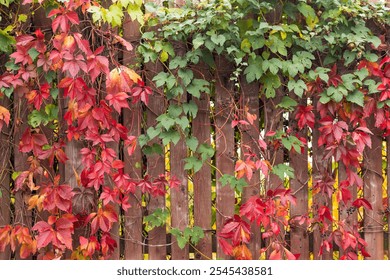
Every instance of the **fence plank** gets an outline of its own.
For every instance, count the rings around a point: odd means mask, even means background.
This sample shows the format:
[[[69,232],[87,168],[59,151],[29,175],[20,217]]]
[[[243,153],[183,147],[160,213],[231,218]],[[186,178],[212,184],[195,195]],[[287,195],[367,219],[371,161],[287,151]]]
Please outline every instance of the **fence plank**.
[[[275,98],[266,98],[265,94],[262,95],[262,99],[264,118],[264,135],[270,131],[275,131],[283,129],[283,123],[284,119],[283,117],[281,108],[275,106],[280,103],[281,100],[284,95],[284,91],[281,89],[277,89]],[[284,154],[283,149],[280,148],[276,149],[272,144],[269,144],[265,153],[265,160],[268,160],[273,166],[284,162]],[[263,190],[262,194],[265,195],[267,191],[275,189],[279,187],[283,187],[283,181],[276,175],[271,172],[265,180],[264,190]],[[269,245],[269,239],[265,239],[265,247],[269,247],[265,254],[267,258],[271,252]],[[280,236],[285,236],[285,228],[281,228]]]
[[[245,80],[241,80],[241,86],[242,104],[241,108],[243,110],[243,116],[245,119],[246,109],[248,113],[256,115],[258,118],[255,120],[253,125],[247,126],[242,128],[241,143],[241,152],[242,156],[249,150],[260,157],[260,149],[257,141],[259,137],[259,97],[259,83],[254,83],[248,84]],[[253,259],[260,259],[260,249],[262,248],[261,233],[261,229],[255,222],[251,226],[251,241],[249,246]],[[255,196],[259,195],[261,181],[260,172],[254,172],[251,181],[247,182],[249,186],[244,188],[242,200],[244,202],[252,196]]]
[[[217,212],[216,216],[217,234],[222,228],[227,217],[232,217],[234,213],[235,193],[227,184],[224,188],[219,181],[221,174],[234,174],[234,160],[235,156],[234,129],[231,129],[233,96],[232,97],[233,85],[229,80],[231,72],[229,63],[225,59],[218,57],[216,62],[217,68],[215,89],[216,101],[215,126],[216,136],[216,167],[217,171],[216,176],[216,208]],[[222,259],[227,258],[218,244],[217,247],[217,257]]]
[[[290,188],[292,192],[296,197],[296,205],[290,205],[290,216],[293,217],[301,215],[306,215],[308,212],[308,183],[309,179],[308,168],[308,149],[306,144],[301,151],[295,151],[291,150],[289,154],[289,161],[290,165],[294,170],[295,178],[290,178]],[[290,229],[291,247],[291,252],[295,254],[300,254],[299,259],[306,260],[310,258],[309,241],[309,236],[307,230],[307,225],[306,222],[302,225],[292,224]],[[289,123],[293,133],[297,133],[297,137],[302,137],[307,139],[307,128],[299,130],[295,117],[295,112],[290,117]],[[307,101],[301,101],[299,105],[305,105]]]
[[[319,135],[318,126],[318,122],[316,122],[313,130],[312,131],[312,188],[315,184],[315,181],[323,178],[323,174],[327,174],[327,176],[331,176],[331,160],[324,160],[324,147],[319,147],[318,144]],[[329,252],[325,250],[322,251],[322,255],[319,255],[320,251],[321,245],[322,240],[328,238],[327,233],[323,235],[318,225],[313,231],[313,258],[316,260],[329,260],[333,259],[333,247]],[[320,206],[324,205],[331,209],[332,209],[332,198],[323,193],[313,194],[313,206],[312,204],[313,213],[315,216]],[[318,113],[315,113],[315,118],[318,120],[320,117]],[[316,104],[316,99],[314,99],[313,103]]]
[[[123,235],[124,243],[124,259],[143,259],[143,248],[142,244],[143,240],[142,231],[142,202],[141,191],[137,190],[129,199],[129,202],[132,207],[124,215]],[[123,51],[123,65],[134,65],[136,62],[136,55],[135,50],[139,42],[140,38],[139,23],[136,21],[131,21],[128,15],[126,16],[123,31],[123,38],[133,45],[134,50],[130,52]],[[128,128],[130,135],[138,137],[137,136],[141,134],[142,114],[142,107],[139,103],[130,105],[130,110],[126,109],[123,112],[123,125]],[[134,152],[131,156],[124,150],[125,173],[129,174],[130,178],[139,179],[142,177],[142,154],[138,144]]]
[[[211,168],[209,164],[203,164],[202,168],[193,176],[194,194],[194,225],[202,228],[205,232],[205,237],[196,245],[195,259],[208,259],[212,258],[212,233],[211,229],[212,217],[212,201]],[[198,108],[198,112],[196,117],[192,122],[192,130],[193,136],[197,138],[200,144],[211,144],[210,103],[209,95],[205,93],[201,93],[200,98],[195,98],[194,101]],[[196,73],[193,75],[197,78],[203,78],[206,80],[211,80],[211,76],[209,72],[209,68],[204,64],[200,64],[192,70]]]
[[[357,197],[357,187],[353,185],[350,189],[352,197],[352,200],[349,204],[345,205],[341,200],[338,205],[339,213],[338,221],[345,220],[345,225],[347,230],[352,231],[353,231],[353,229],[358,227],[358,218],[357,211],[350,213],[349,214],[347,210],[352,206],[352,201],[354,201]],[[338,183],[342,182],[342,181],[347,179],[347,177],[346,166],[340,161],[338,164]],[[347,252],[342,249],[344,248],[339,248],[339,258]],[[346,250],[351,250],[351,248],[350,248]]]
[[[161,227],[158,227],[148,232],[149,255],[149,259],[166,259],[166,230],[164,226]],[[146,113],[147,121],[146,123],[147,127],[155,126],[156,118],[165,111],[165,100],[162,92],[157,89],[153,88],[154,92],[152,97],[150,98]],[[147,174],[152,178],[156,178],[161,174],[165,174],[165,160],[164,155],[155,154],[147,155]],[[149,63],[145,65],[146,75],[146,84],[153,87],[152,78],[158,73],[163,70],[161,65],[157,63]],[[150,214],[159,208],[165,208],[165,197],[151,197],[147,206],[148,213]],[[154,140],[160,144],[161,144],[161,141]],[[153,141],[152,143],[157,143]]]
[[[170,192],[171,196],[171,225],[173,228],[177,228],[182,231],[187,227],[189,222],[188,207],[188,183],[186,171],[184,169],[184,160],[187,156],[187,147],[183,138],[175,145],[171,144],[170,155],[170,159],[171,175],[176,177],[180,182],[180,186],[176,189],[172,189]],[[173,244],[171,245],[171,249],[172,259],[178,260],[177,259],[183,260],[189,258],[189,249],[187,244],[184,249],[180,249],[176,241],[175,243],[176,238],[172,238]]]
[[[390,258],[390,137],[389,135],[386,139],[386,157],[387,163],[386,167],[387,185],[387,209],[385,209],[385,213],[387,214],[388,230],[387,234],[388,236],[388,242],[387,247],[388,245],[387,256],[389,260]]]
[[[383,181],[382,174],[382,139],[380,135],[381,133],[374,125],[375,121],[373,116],[371,116],[367,123],[369,129],[375,134],[371,136],[372,142],[372,149],[366,148],[364,153],[363,162],[364,168],[363,172],[364,190],[364,196],[371,204],[373,209],[371,210],[365,209],[364,218],[364,233],[365,239],[368,244],[367,249],[371,257],[366,259],[372,259],[376,260],[383,259],[384,255],[384,248],[382,216],[383,211],[382,196],[382,185]]]
[[[13,143],[14,165],[13,167],[16,172],[28,170],[29,167],[27,163],[27,155],[19,151],[18,143],[19,143],[23,134],[28,127],[27,120],[27,104],[26,99],[18,94],[14,94],[14,117],[15,123],[14,127],[13,136],[14,141]],[[25,192],[21,190],[15,193],[15,202],[14,207],[15,207],[13,220],[15,225],[22,225],[28,227],[32,227],[32,211],[26,209],[28,208],[25,203]],[[21,259],[17,250],[15,254],[15,259]]]
[[[0,153],[1,157],[0,162],[0,228],[11,223],[11,205],[10,194],[11,172],[10,159],[11,161],[11,145],[10,141],[11,139],[9,134],[10,132],[10,128],[4,124],[0,133]],[[11,260],[11,252],[10,247],[7,247],[4,252],[0,252],[0,260]],[[2,98],[0,105],[10,110],[10,103],[8,98]]]

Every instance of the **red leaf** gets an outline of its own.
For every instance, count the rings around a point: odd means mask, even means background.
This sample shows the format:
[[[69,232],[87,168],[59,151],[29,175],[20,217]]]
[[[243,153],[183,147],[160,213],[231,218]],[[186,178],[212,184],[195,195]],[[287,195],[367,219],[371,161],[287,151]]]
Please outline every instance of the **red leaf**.
[[[256,168],[256,166],[254,162],[248,158],[247,158],[245,162],[242,160],[238,160],[235,165],[235,170],[237,173],[237,178],[242,178],[245,174],[247,178],[249,180],[251,180],[253,173]]]
[[[272,251],[269,257],[269,260],[281,260],[282,258],[280,250],[276,249]]]
[[[314,129],[315,117],[313,111],[312,113],[313,107],[312,105],[305,106],[301,105],[299,105],[297,109],[298,110],[296,114],[295,119],[298,120],[298,125],[299,129],[303,129],[307,124],[310,128]]]
[[[245,243],[249,243],[250,239],[250,227],[248,223],[242,220],[240,216],[236,215],[234,215],[234,217],[227,220],[224,226],[218,235],[221,237],[228,239],[232,239],[233,246],[238,246],[241,242]]]
[[[359,208],[363,206],[365,208],[371,210],[373,209],[371,205],[367,200],[363,198],[358,198],[360,199],[356,199],[352,204],[354,207]]]
[[[129,103],[128,105],[127,99],[130,97],[124,92],[120,92],[113,94],[109,94],[106,96],[106,100],[108,101],[110,106],[113,106],[115,110],[119,113],[121,113],[121,109],[124,108],[129,108]]]
[[[232,245],[225,240],[221,238],[218,238],[218,240],[219,244],[222,249],[223,253],[230,256],[233,254],[233,249]]]
[[[46,247],[47,245],[55,240],[55,234],[53,229],[47,222],[41,221],[39,222],[37,222],[32,229],[38,231],[37,242],[37,247],[38,249]]]
[[[127,41],[123,38],[119,36],[114,34],[114,36],[116,40],[117,41],[123,46],[125,47],[127,51],[132,51],[133,49],[133,47],[130,42]]]
[[[265,209],[266,205],[261,201],[259,197],[255,196],[251,196],[240,208],[240,215],[244,216],[250,220],[250,222],[252,222],[256,220],[258,225],[260,225],[262,219],[265,214]]]
[[[100,229],[104,232],[106,232],[110,231],[111,227],[112,227],[113,223],[118,221],[118,217],[116,212],[114,208],[109,205],[107,205],[102,208],[99,208],[97,213],[91,213],[88,217],[86,221],[88,223],[91,219],[92,220],[91,224],[91,228],[92,234],[95,234],[98,229]]]
[[[287,257],[288,260],[296,260],[298,259],[296,255],[292,254],[288,249],[284,248],[284,252],[286,257]]]
[[[131,91],[132,101],[133,104],[137,103],[140,99],[145,105],[147,105],[149,100],[149,96],[153,93],[151,88],[147,86],[145,86],[144,82],[142,82],[139,78],[138,83],[138,85],[134,86]]]

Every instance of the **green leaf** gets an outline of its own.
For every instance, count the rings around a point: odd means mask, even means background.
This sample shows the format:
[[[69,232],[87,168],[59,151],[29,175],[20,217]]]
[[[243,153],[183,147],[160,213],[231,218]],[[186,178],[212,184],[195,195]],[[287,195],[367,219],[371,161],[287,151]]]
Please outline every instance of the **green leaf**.
[[[172,118],[176,118],[180,116],[182,112],[183,111],[182,106],[181,106],[177,104],[170,104],[168,108],[168,115]]]
[[[242,51],[246,53],[250,53],[251,44],[250,41],[246,38],[242,40],[241,45],[240,47]]]
[[[59,93],[59,89],[57,88],[54,88],[50,89],[50,94],[53,99],[57,99]]]
[[[288,96],[283,96],[282,100],[281,101],[277,106],[283,108],[287,110],[292,110],[298,104],[297,101],[296,101]]]
[[[20,69],[20,66],[14,63],[14,61],[16,60],[12,59],[8,61],[7,61],[5,65],[5,67],[6,67],[8,71],[16,71]]]
[[[263,59],[259,56],[255,56],[255,58],[250,57],[248,61],[248,66],[245,70],[244,73],[246,75],[246,79],[248,83],[250,83],[256,80],[258,80],[260,79],[264,72],[262,68]]]
[[[207,80],[199,79],[193,79],[187,88],[187,92],[191,94],[193,96],[199,98],[201,93],[202,92],[209,93],[209,82],[205,81]]]
[[[198,110],[198,107],[193,100],[191,100],[187,103],[185,103],[181,106],[183,106],[183,110],[185,114],[192,116],[194,118],[196,118]]]
[[[169,74],[164,72],[161,72],[159,73],[155,76],[153,77],[153,81],[155,81],[156,87],[160,87],[164,85],[165,85],[166,81],[168,78]]]
[[[203,144],[200,145],[197,151],[197,152],[201,154],[201,157],[203,161],[207,160],[209,158],[213,157],[213,156],[215,152],[211,145],[203,143]]]
[[[356,53],[348,50],[346,50],[343,55],[344,61],[344,65],[348,66],[349,64],[355,60],[356,60]]]
[[[139,136],[138,137],[138,142],[141,148],[145,146],[148,142],[150,140],[148,136],[143,134]]]
[[[28,53],[32,60],[35,61],[36,58],[38,57],[39,53],[35,48],[30,48],[28,51]]]
[[[144,218],[144,223],[146,223],[146,227],[147,231],[149,231],[156,227],[159,227],[165,225],[168,217],[169,217],[169,213],[168,210],[160,208],[157,208],[154,212]]]
[[[187,117],[188,116],[182,116],[181,118],[177,118],[176,117],[175,122],[183,131],[187,129],[185,128],[188,128],[190,123]]]
[[[226,40],[226,37],[225,36],[221,34],[217,35],[215,32],[214,34],[212,34],[210,38],[213,43],[220,46],[223,46]]]
[[[290,152],[293,147],[296,153],[301,154],[301,148],[303,145],[301,141],[297,138],[297,137],[293,136],[282,137],[281,141],[284,147]]]
[[[35,128],[41,125],[41,124],[45,125],[48,124],[48,119],[47,115],[43,112],[37,110],[33,110],[28,116],[28,123],[31,127]]]
[[[190,137],[186,139],[186,143],[187,147],[189,147],[191,151],[195,152],[198,146],[199,142],[197,138],[193,136]]]
[[[186,87],[190,84],[192,79],[193,79],[193,71],[189,69],[179,69],[178,71],[178,75],[181,79],[183,83],[184,86]]]
[[[200,239],[204,238],[204,232],[202,228],[198,226],[194,226],[192,229],[191,236],[191,242],[195,244],[196,245],[200,240]]]
[[[164,153],[163,147],[160,145],[156,143],[155,143],[151,146],[145,146],[143,149],[143,151],[145,155],[156,154],[163,155]]]
[[[364,56],[368,61],[373,62],[377,62],[379,58],[378,55],[377,55],[374,53],[369,52],[365,52],[364,55]]]
[[[237,178],[233,175],[227,174],[223,174],[219,179],[220,184],[221,182],[222,187],[224,187],[227,185],[228,185],[238,193],[242,193],[243,192],[243,188],[247,186],[248,185],[244,178],[240,178],[240,179]]]
[[[267,74],[262,76],[260,80],[263,84],[264,85],[263,90],[264,91],[267,98],[271,98],[275,97],[275,89],[279,88],[281,86],[281,82],[279,76],[271,73],[267,73]]]
[[[44,109],[47,116],[47,120],[49,121],[53,121],[58,119],[58,114],[59,110],[57,105],[53,104],[49,104],[45,106],[45,109]]]
[[[364,107],[364,95],[361,91],[356,89],[351,93],[346,96],[346,100],[352,103],[354,103],[362,107]]]
[[[185,57],[176,56],[170,61],[169,65],[169,69],[173,70],[174,69],[179,68],[183,68],[187,66],[187,61]]]
[[[195,36],[192,43],[193,43],[193,46],[195,50],[197,49],[205,43],[205,39],[204,39],[203,35],[198,35],[196,36]]]
[[[180,134],[178,131],[174,130],[167,130],[169,131],[162,132],[159,137],[161,138],[164,146],[165,146],[169,144],[171,142],[175,145],[179,142],[180,138]]]
[[[297,80],[299,81],[291,80],[288,83],[288,90],[291,91],[293,90],[296,95],[301,98],[302,98],[304,91],[307,90],[307,87],[303,80]]]
[[[294,170],[292,167],[288,166],[285,164],[279,164],[272,167],[272,173],[276,175],[283,181],[286,176],[290,178],[295,178],[294,171]]]
[[[148,140],[154,139],[157,136],[161,133],[161,128],[148,127],[147,132]]]
[[[202,167],[203,166],[203,162],[199,159],[193,156],[189,157],[184,159],[186,163],[184,167],[185,170],[189,170],[193,169],[194,173],[198,172]]]

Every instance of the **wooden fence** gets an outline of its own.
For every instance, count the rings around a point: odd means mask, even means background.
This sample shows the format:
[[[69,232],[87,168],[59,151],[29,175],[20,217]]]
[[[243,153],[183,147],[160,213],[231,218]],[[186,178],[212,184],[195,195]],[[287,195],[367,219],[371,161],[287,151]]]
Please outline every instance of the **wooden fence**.
[[[190,125],[192,134],[202,143],[210,144],[215,150],[215,156],[194,175],[183,169],[188,151],[183,139],[176,144],[167,146],[164,154],[144,155],[138,146],[131,157],[119,146],[113,146],[122,156],[125,163],[125,170],[133,178],[141,178],[146,172],[152,177],[156,177],[168,170],[180,180],[179,190],[172,190],[164,197],[151,198],[149,202],[143,202],[140,191],[130,198],[131,208],[121,216],[120,222],[111,231],[119,245],[112,259],[226,259],[216,239],[216,234],[222,227],[227,218],[233,215],[237,206],[251,196],[259,193],[265,183],[259,172],[254,174],[250,184],[239,196],[230,186],[221,186],[220,174],[234,174],[234,166],[243,146],[249,147],[255,152],[258,148],[254,141],[263,130],[267,131],[285,127],[297,130],[293,118],[281,113],[281,109],[275,106],[285,93],[279,90],[274,100],[259,97],[260,84],[241,81],[240,103],[241,109],[248,108],[248,112],[258,116],[256,125],[247,130],[239,130],[232,128],[231,123],[234,117],[234,111],[231,105],[237,100],[237,92],[234,91],[226,61],[219,57],[215,57],[217,71],[212,71],[205,65],[198,65],[194,72],[213,83],[214,95],[201,94],[200,98],[191,98],[198,107],[198,113]],[[363,161],[365,168],[362,176],[364,181],[364,196],[372,203],[373,209],[363,214],[367,218],[361,232],[368,244],[368,249],[373,259],[382,259],[388,257],[389,241],[388,222],[383,202],[390,193],[390,183],[387,177],[390,172],[390,138],[382,139],[377,132],[372,138],[372,149],[365,150]],[[0,199],[0,226],[10,223],[32,224],[41,218],[34,211],[28,210],[22,194],[12,195],[9,188],[12,184],[11,170],[24,170],[26,166],[26,155],[18,152],[18,144],[26,127],[26,105],[24,100],[16,96],[12,103],[6,99],[2,100],[2,106],[12,109],[14,119],[20,120],[11,128],[3,128],[0,143],[1,166],[0,181],[2,195]],[[288,185],[297,198],[297,204],[290,209],[290,216],[308,213],[313,205],[312,181],[322,168],[324,150],[316,145],[319,135],[319,130],[306,131],[308,144],[302,153],[289,156],[287,152],[279,151],[275,156],[275,164],[287,161],[295,171],[295,178],[288,181]],[[128,128],[132,135],[140,135],[156,123],[156,117],[165,111],[168,103],[156,88],[147,107],[139,104],[131,105],[131,109],[125,109],[119,119]],[[204,230],[206,236],[196,245],[187,245],[181,250],[173,237],[169,235],[165,226],[155,228],[147,234],[143,228],[143,217],[152,213],[156,208],[170,208],[170,216],[167,221],[172,227],[183,229],[190,225],[198,226]],[[285,233],[291,251],[300,255],[300,259],[318,258],[321,238],[319,231],[315,229],[309,232],[302,228],[286,229]],[[66,145],[66,154],[69,159],[65,165],[59,167],[60,173],[68,184],[73,187],[77,186],[75,171],[81,173],[82,167],[79,151],[83,144],[74,141]],[[140,39],[139,26],[127,18],[125,21],[123,38],[136,46]],[[254,258],[261,258],[260,251],[264,244],[259,228],[253,227],[250,248]],[[154,87],[152,80],[155,74],[161,71],[161,65],[149,63],[143,66],[147,84]],[[122,51],[123,64],[132,64],[136,58],[135,52]],[[339,181],[345,178],[345,168],[341,164],[331,166]],[[337,200],[333,199],[332,215],[335,220],[345,217],[346,213],[338,212]],[[268,184],[272,186],[278,186],[284,183],[276,175],[271,175]],[[326,253],[320,258],[329,259],[338,258],[338,247],[332,252]],[[348,219],[352,223],[362,219],[357,213],[353,213]],[[9,259],[12,253],[8,250],[0,254],[0,259]],[[191,97],[184,94],[181,102],[186,102]],[[81,233],[76,231],[74,238],[76,241]],[[368,127],[375,132],[372,120]],[[7,133],[12,133],[12,142],[10,142]],[[75,202],[74,209],[82,207]]]

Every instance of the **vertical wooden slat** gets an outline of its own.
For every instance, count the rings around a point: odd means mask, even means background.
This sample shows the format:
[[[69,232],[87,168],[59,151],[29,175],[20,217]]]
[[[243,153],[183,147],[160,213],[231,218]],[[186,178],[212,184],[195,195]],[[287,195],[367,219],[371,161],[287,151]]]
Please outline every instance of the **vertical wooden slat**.
[[[184,139],[180,139],[176,146],[171,143],[170,154],[170,159],[171,175],[176,177],[180,182],[180,186],[176,189],[172,189],[170,193],[171,195],[171,225],[173,228],[177,228],[182,231],[187,227],[189,222],[188,207],[188,183],[186,171],[184,169],[184,160],[187,156],[187,147]],[[177,242],[173,242],[171,248],[172,259],[179,259],[183,260],[189,258],[189,249],[187,244],[183,249],[179,248]],[[172,238],[172,242],[176,239]]]
[[[27,103],[24,97],[22,97],[16,93],[14,95],[14,121],[15,121],[13,138],[14,140],[13,146],[14,160],[14,171],[18,172],[21,171],[26,171],[29,167],[27,163],[27,155],[19,151],[19,143],[23,134],[28,126],[27,121]],[[32,227],[32,211],[27,209],[25,202],[25,194],[23,190],[19,190],[19,191],[15,193],[15,200],[14,225],[22,225],[28,227]],[[15,258],[20,259],[18,251],[16,249]]]
[[[275,131],[283,129],[283,121],[282,110],[276,107],[277,104],[279,104],[284,94],[284,92],[278,89],[276,92],[276,97],[272,99],[273,98],[267,98],[263,95],[264,113],[264,135],[270,131]],[[271,146],[267,148],[266,155],[265,159],[269,161],[273,166],[278,164],[283,163],[284,159],[283,150],[279,148],[276,150]],[[283,181],[275,174],[271,173],[267,179],[265,184],[266,186],[266,191],[269,189],[275,189],[283,186]]]
[[[352,199],[353,200],[347,204],[343,204],[345,203],[341,201],[340,200],[338,208],[339,212],[339,216],[338,220],[340,221],[345,220],[345,229],[352,232],[354,228],[358,227],[358,218],[357,211],[352,212],[354,213],[349,213],[348,209],[352,206],[352,201],[353,201],[357,198],[357,190],[356,186],[349,186],[352,197]],[[338,183],[342,182],[342,181],[347,179],[347,172],[346,167],[340,160],[338,163]],[[339,251],[339,258],[341,258],[346,253],[340,246]],[[351,171],[357,171],[355,169]],[[350,250],[350,247],[349,249],[346,250]]]
[[[212,246],[211,217],[212,213],[211,202],[212,198],[211,193],[212,189],[211,184],[211,168],[209,164],[203,164],[202,168],[193,176],[194,194],[194,225],[202,228],[205,232],[205,237],[196,245],[195,259],[208,259],[212,258]],[[210,102],[209,95],[202,92],[199,99],[195,98],[194,101],[198,108],[197,117],[192,122],[192,130],[193,136],[197,138],[200,144],[211,144],[211,129],[209,112],[210,114]],[[204,64],[199,64],[194,70],[194,76],[198,78],[203,78],[207,80],[211,80],[211,76],[209,73],[209,68]]]
[[[283,123],[284,119],[283,117],[281,108],[276,107],[277,104],[279,104],[284,94],[283,90],[277,88],[275,98],[268,98],[264,95],[262,96],[262,100],[264,116],[264,135],[270,131],[275,131],[283,129]],[[267,150],[265,153],[265,160],[268,160],[271,164],[273,166],[280,164],[284,162],[284,153],[282,148],[277,149],[272,145],[268,145]],[[264,190],[261,191],[264,196],[268,190],[273,190],[279,187],[283,187],[283,181],[276,175],[271,172],[265,180]],[[269,246],[269,239],[267,239],[262,247],[268,247],[268,250],[266,252],[266,259],[272,251]],[[280,236],[285,237],[285,229],[281,228]],[[265,140],[268,141],[267,137]]]
[[[388,219],[387,217],[388,225],[388,233],[387,231],[388,237],[388,242],[387,247],[388,245],[387,256],[389,260],[390,258],[390,212],[390,137],[389,135],[386,139],[386,155],[387,163],[386,167],[387,185],[387,208],[385,212],[386,212]]]
[[[235,155],[234,130],[231,126],[232,116],[232,109],[231,105],[234,101],[232,96],[233,90],[233,86],[229,80],[231,72],[229,63],[224,58],[218,57],[217,60],[215,92],[216,100],[215,126],[216,136],[216,167],[217,171],[216,178],[216,184],[217,188],[216,193],[216,203],[217,215],[216,217],[217,233],[221,230],[227,217],[232,217],[234,213],[235,193],[227,184],[224,188],[219,181],[221,174],[234,174],[234,161]],[[218,244],[217,249],[217,258],[226,258],[226,256],[223,252],[221,247]]]
[[[160,89],[156,89],[152,81],[153,77],[163,70],[162,64],[158,62],[154,63],[150,62],[145,64],[146,84],[152,87],[153,91],[153,95],[150,97],[146,112],[146,119],[147,117],[146,126],[149,127],[156,125],[156,118],[164,112],[166,107],[165,102],[164,94]],[[148,232],[148,247],[149,259],[155,260],[162,259],[166,259],[167,250],[166,245],[166,228],[164,227],[158,227]],[[161,174],[165,174],[165,160],[164,155],[152,154],[147,156],[147,173],[152,178],[156,178]],[[153,213],[156,209],[165,207],[165,197],[151,197],[147,206],[147,210],[149,214]],[[145,0],[145,2],[153,2],[157,5],[162,5],[162,0]],[[150,144],[157,143],[161,144],[161,141],[154,140]]]
[[[10,167],[11,158],[10,131],[9,127],[4,124],[0,132],[0,156],[1,154],[0,163],[0,228],[11,223],[11,205],[10,194],[11,172],[11,165]],[[9,245],[4,252],[0,252],[0,260],[10,260],[11,256],[11,251]],[[10,103],[8,98],[5,97],[1,100],[0,105],[10,110]]]
[[[319,132],[317,122],[312,132],[312,188],[315,184],[315,180],[321,178],[323,173],[328,173],[330,177],[331,167],[328,160],[324,160],[324,148],[318,146]],[[319,227],[316,227],[313,231],[313,258],[316,260],[329,260],[333,259],[333,247],[329,252],[325,250],[322,251],[322,255],[319,255],[322,240],[327,238],[326,233],[324,236]],[[313,195],[313,206],[312,206],[314,214],[316,214],[320,206],[324,205],[331,209],[332,209],[332,199],[325,194],[321,193],[316,193],[318,194]],[[314,114],[317,120],[320,118],[319,114]],[[317,100],[315,98],[313,102],[316,105]]]
[[[165,259],[166,257],[166,234],[165,226],[155,228],[148,233],[148,241],[149,259]],[[156,125],[156,118],[165,111],[165,100],[163,94],[158,90],[154,89],[154,93],[149,100],[146,113],[147,120],[146,125],[149,127]],[[147,156],[147,174],[152,178],[156,178],[161,174],[165,174],[165,160],[164,155],[156,154],[151,154]],[[158,63],[149,63],[145,65],[146,77],[146,81],[148,85],[153,86],[152,79],[156,74],[163,70],[161,65]],[[165,207],[165,197],[161,196],[159,197],[151,197],[149,202],[147,208],[149,214],[153,213],[156,209]],[[157,143],[161,144],[161,141],[154,140],[152,143]]]
[[[295,178],[290,178],[290,188],[292,192],[296,197],[296,205],[290,205],[290,213],[291,217],[302,215],[306,215],[308,212],[308,183],[309,179],[308,168],[308,150],[306,144],[301,151],[290,151],[289,156],[289,161],[290,165],[294,170]],[[302,225],[291,225],[290,235],[291,241],[291,252],[295,254],[300,254],[299,260],[306,260],[310,258],[309,243],[309,236],[306,228],[307,224],[306,223]],[[290,117],[290,128],[299,136],[307,139],[307,129],[298,130],[294,112]],[[303,105],[307,102],[300,102]]]
[[[142,216],[141,191],[137,190],[129,199],[131,207],[124,215],[124,234],[124,259],[143,259],[142,232]],[[123,38],[132,44],[134,49],[132,52],[123,51],[123,64],[126,66],[135,64],[136,60],[136,55],[135,50],[140,39],[139,24],[137,21],[131,21],[128,15],[125,19],[123,30]],[[130,135],[138,137],[141,133],[142,111],[142,105],[138,103],[130,105],[130,110],[127,109],[123,110],[123,124],[128,128]],[[124,150],[125,173],[129,174],[130,177],[139,180],[142,176],[142,156],[140,146],[139,148],[138,144],[134,152],[130,157]]]
[[[170,168],[172,176],[176,176],[180,182],[179,188],[171,190],[171,225],[173,228],[177,228],[182,231],[189,225],[188,180],[187,172],[183,169],[185,164],[184,160],[187,156],[187,147],[185,143],[185,139],[182,137],[176,145],[171,144],[170,153]],[[189,248],[187,244],[182,250],[180,249],[176,241],[172,243],[171,248],[172,259],[189,259]],[[173,42],[174,49],[177,56],[184,56],[186,52],[185,42]],[[182,96],[178,98],[181,101],[172,101],[171,104],[183,103],[187,103],[186,91]],[[174,5],[179,8],[185,4],[185,0],[175,0]],[[171,239],[174,241],[176,238]]]
[[[241,151],[242,157],[248,151],[246,147],[249,147],[251,151],[258,156],[260,156],[260,150],[257,141],[259,137],[259,97],[259,83],[253,83],[249,84],[245,81],[241,81],[242,108],[245,117],[246,110],[251,114],[258,116],[253,125],[242,127],[241,144],[242,144]],[[260,227],[255,222],[251,226],[251,241],[249,246],[253,259],[259,259],[260,255],[260,250],[262,247]],[[243,203],[251,197],[259,195],[261,181],[260,172],[254,172],[250,181],[247,182],[248,186],[244,188],[242,200]]]
[[[366,148],[363,157],[364,173],[363,171],[364,191],[364,196],[371,204],[373,209],[371,210],[365,209],[364,218],[364,234],[366,242],[368,243],[367,250],[371,256],[368,259],[378,260],[383,259],[384,255],[383,241],[383,232],[382,215],[383,211],[382,196],[382,185],[383,181],[382,174],[382,139],[380,135],[381,132],[375,129],[374,123],[375,121],[373,116],[371,116],[368,121],[368,128],[375,134],[371,136],[372,142],[372,149]]]

